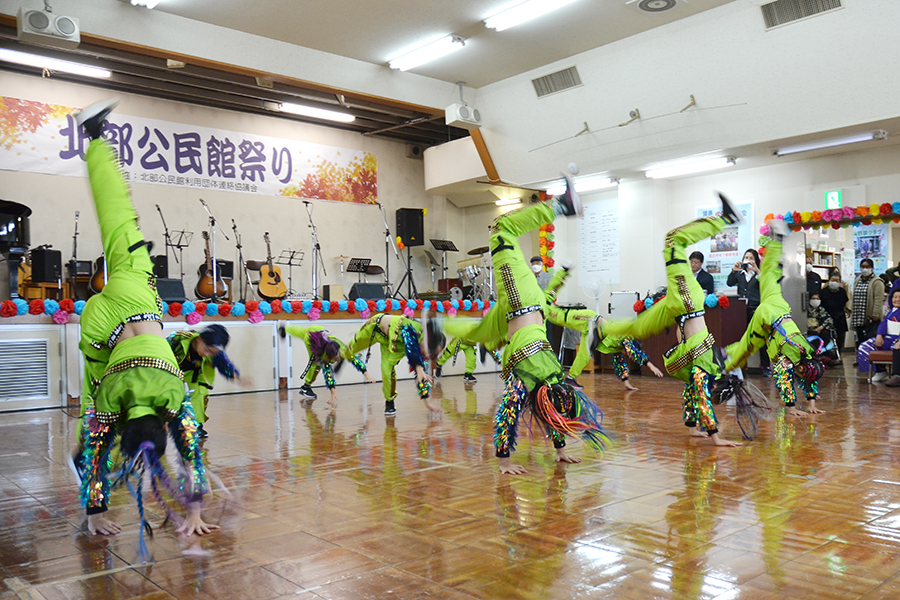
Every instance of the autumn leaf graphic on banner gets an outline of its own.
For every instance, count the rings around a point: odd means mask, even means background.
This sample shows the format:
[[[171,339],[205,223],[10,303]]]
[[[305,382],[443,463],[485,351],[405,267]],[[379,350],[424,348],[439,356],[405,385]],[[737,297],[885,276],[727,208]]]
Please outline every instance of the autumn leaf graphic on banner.
[[[374,204],[377,200],[377,161],[374,154],[367,152],[362,159],[356,158],[346,167],[340,167],[329,161],[324,161],[318,165],[313,173],[308,174],[299,185],[291,184],[282,190],[281,195],[285,196],[368,204]]]
[[[47,124],[50,120],[59,118],[71,112],[71,108],[63,106],[5,97],[0,97],[0,145],[8,151],[16,144],[23,143],[25,134],[33,134],[43,125]]]

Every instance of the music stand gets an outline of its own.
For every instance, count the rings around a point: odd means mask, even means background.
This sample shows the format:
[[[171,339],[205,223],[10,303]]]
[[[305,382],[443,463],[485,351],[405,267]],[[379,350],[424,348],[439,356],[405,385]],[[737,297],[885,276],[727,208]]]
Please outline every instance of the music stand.
[[[432,254],[429,251],[425,250],[424,251],[430,263],[431,268],[432,282],[432,291],[434,290],[435,282],[435,271],[438,264],[436,260]]]
[[[189,246],[192,240],[193,232],[182,230],[180,231],[174,231],[170,232],[169,238],[166,242],[167,247],[173,248],[173,257],[176,248],[178,250],[179,256],[178,262],[180,267],[180,279],[183,284],[184,276],[184,272],[183,249]]]
[[[442,252],[442,279],[446,279],[448,267],[447,266],[446,252],[450,251],[455,252],[459,251],[452,241],[448,240],[431,239],[430,241],[434,249]]]
[[[276,264],[289,266],[289,277],[288,290],[285,297],[295,296],[296,292],[292,287],[292,270],[295,266],[297,267],[301,266],[304,255],[304,250],[283,250],[277,259],[273,261]]]
[[[366,274],[372,259],[366,258],[351,258],[346,269],[347,272],[354,272],[358,273],[358,281],[361,281],[362,274]]]

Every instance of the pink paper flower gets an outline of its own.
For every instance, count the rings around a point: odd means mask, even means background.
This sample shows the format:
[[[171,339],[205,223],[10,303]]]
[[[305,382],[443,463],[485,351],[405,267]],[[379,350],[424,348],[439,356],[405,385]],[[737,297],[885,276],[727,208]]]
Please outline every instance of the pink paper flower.
[[[447,310],[447,313],[448,317],[455,317],[457,314],[457,309],[452,307],[451,308]]]
[[[256,324],[261,322],[264,320],[264,316],[262,312],[257,309],[251,312],[248,317],[248,322]]]
[[[321,314],[321,310],[313,306],[307,314],[307,316],[310,321],[314,321],[319,319]]]
[[[414,311],[407,306],[408,307],[405,307],[403,311],[403,315],[409,318],[413,318],[414,316]]]
[[[70,313],[63,309],[59,309],[54,313],[52,317],[54,322],[58,324],[66,324],[69,320]]]
[[[203,317],[200,313],[195,311],[190,313],[186,316],[186,321],[189,325],[193,326],[201,322]]]

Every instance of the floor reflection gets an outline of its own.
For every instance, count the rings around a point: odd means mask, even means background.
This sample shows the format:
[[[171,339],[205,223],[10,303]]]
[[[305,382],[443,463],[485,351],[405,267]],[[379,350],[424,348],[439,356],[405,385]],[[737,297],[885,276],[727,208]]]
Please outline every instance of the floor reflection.
[[[125,491],[115,492],[109,513],[125,530],[113,539],[87,537],[73,477],[64,463],[77,423],[63,410],[0,415],[0,562],[4,583],[0,598],[218,598],[425,598],[542,599],[567,598],[678,599],[900,598],[900,419],[897,392],[865,381],[848,372],[830,372],[822,386],[824,415],[802,419],[782,415],[762,426],[758,439],[740,448],[717,448],[690,436],[680,422],[680,387],[676,381],[641,378],[640,393],[626,393],[611,375],[581,376],[589,394],[598,399],[614,441],[603,457],[575,441],[570,452],[584,459],[581,464],[557,465],[551,443],[524,427],[514,459],[529,468],[525,477],[500,476],[492,456],[493,415],[502,389],[495,377],[483,373],[475,385],[465,385],[460,377],[445,377],[434,388],[445,412],[441,419],[430,418],[409,381],[400,383],[396,416],[385,416],[379,387],[340,386],[337,408],[284,391],[212,398],[204,448],[212,471],[222,481],[206,510],[223,529],[204,539],[180,540],[152,502],[146,505],[156,533],[147,541],[156,562],[141,566],[137,557],[137,509]],[[739,439],[732,406],[718,409],[724,436]],[[775,394],[770,380],[756,379],[763,390]]]

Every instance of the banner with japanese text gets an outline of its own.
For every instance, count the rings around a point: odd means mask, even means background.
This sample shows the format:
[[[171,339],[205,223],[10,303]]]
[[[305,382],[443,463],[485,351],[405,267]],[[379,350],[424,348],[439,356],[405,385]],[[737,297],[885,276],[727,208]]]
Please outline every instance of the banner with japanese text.
[[[124,176],[131,182],[303,198],[369,204],[377,202],[377,162],[374,154],[362,151],[124,115],[114,112],[109,117],[104,136],[117,151]],[[77,132],[72,108],[0,96],[0,170],[86,177],[87,172],[82,160],[90,140]]]
[[[689,256],[692,251],[699,251],[704,254],[704,262],[702,267],[713,277],[716,292],[728,293],[727,277],[742,262],[744,254],[747,249],[758,247],[757,241],[753,227],[753,206],[752,202],[734,205],[741,214],[744,220],[739,224],[727,226],[713,237],[702,241],[690,247],[687,252]],[[700,218],[721,215],[721,205],[696,207],[696,216]]]

